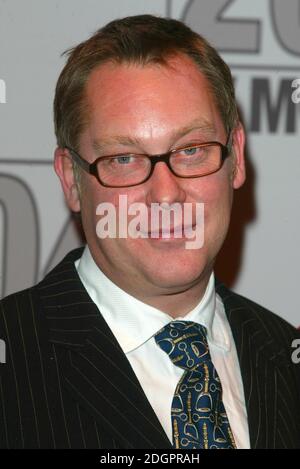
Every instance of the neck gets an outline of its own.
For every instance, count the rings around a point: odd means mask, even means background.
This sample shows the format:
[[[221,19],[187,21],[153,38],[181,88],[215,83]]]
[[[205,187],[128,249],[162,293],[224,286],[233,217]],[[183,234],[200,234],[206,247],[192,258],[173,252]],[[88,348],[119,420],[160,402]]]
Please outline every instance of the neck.
[[[101,269],[109,279],[113,282],[120,288],[132,296],[145,303],[165,313],[174,318],[186,316],[202,299],[206,291],[212,270],[211,268],[207,273],[202,273],[200,278],[196,279],[193,283],[182,286],[163,288],[159,286],[149,284],[141,285],[141,283],[135,282],[130,283],[122,276],[109,275],[111,273]]]
[[[184,284],[175,284],[174,278],[171,285],[156,282],[148,275],[143,275],[133,267],[119,261],[118,265],[112,264],[100,255],[99,258],[95,257],[90,249],[90,252],[98,268],[115,284],[124,291],[142,302],[151,306],[165,313],[174,318],[186,316],[200,302],[204,295],[213,269],[213,263],[206,266],[206,267],[197,278]]]
[[[174,293],[162,295],[154,297],[145,297],[140,300],[164,312],[175,319],[179,317],[183,317],[187,315],[190,311],[194,309],[201,300],[205,294],[209,279],[209,276],[206,282],[200,283],[188,288],[185,290]]]

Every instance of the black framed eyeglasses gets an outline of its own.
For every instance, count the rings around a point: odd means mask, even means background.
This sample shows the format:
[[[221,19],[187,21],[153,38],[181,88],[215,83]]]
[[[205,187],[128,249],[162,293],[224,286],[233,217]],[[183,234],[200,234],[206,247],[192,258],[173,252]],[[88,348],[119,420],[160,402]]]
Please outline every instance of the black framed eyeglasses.
[[[225,160],[229,156],[231,149],[231,133],[230,131],[225,145],[216,141],[212,141],[171,150],[163,154],[153,155],[129,153],[116,154],[97,158],[93,163],[89,163],[70,147],[66,147],[75,163],[79,165],[82,169],[96,178],[101,185],[108,187],[128,187],[138,185],[147,181],[151,176],[157,163],[164,162],[175,176],[182,178],[193,178],[202,177],[217,172],[222,166]]]

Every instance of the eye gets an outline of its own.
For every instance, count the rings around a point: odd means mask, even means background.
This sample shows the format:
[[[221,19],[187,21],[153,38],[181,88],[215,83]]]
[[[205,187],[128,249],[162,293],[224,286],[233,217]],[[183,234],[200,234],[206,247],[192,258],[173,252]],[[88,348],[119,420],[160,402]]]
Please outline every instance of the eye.
[[[189,147],[177,151],[178,155],[183,156],[200,156],[203,154],[204,150],[204,148],[202,147]]]
[[[186,155],[191,156],[196,154],[198,149],[199,148],[192,147],[194,148],[188,148],[183,150],[183,153]]]
[[[119,156],[115,158],[114,159],[115,163],[122,164],[120,165],[125,165],[131,163],[133,163],[135,160],[134,156],[130,155],[122,155],[124,156]]]

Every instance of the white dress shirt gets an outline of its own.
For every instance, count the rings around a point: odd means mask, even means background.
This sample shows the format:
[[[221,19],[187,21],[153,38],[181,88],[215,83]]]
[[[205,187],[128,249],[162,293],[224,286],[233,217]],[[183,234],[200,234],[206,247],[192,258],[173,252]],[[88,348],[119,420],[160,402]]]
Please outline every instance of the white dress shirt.
[[[81,280],[91,298],[95,303],[126,355],[149,401],[172,444],[171,406],[176,386],[182,375],[185,371],[173,364],[169,357],[155,342],[154,335],[163,327],[174,319],[167,314],[153,307],[142,302],[121,289],[108,278],[95,263],[87,246],[81,258],[74,262]],[[205,293],[202,299],[195,308],[183,317],[177,317],[176,320],[184,320],[193,321],[204,325],[207,329],[207,336],[211,357],[221,381],[223,390],[223,401],[235,440],[237,448],[250,448],[248,422],[241,374],[235,345],[221,298],[215,292],[214,274],[212,273]]]

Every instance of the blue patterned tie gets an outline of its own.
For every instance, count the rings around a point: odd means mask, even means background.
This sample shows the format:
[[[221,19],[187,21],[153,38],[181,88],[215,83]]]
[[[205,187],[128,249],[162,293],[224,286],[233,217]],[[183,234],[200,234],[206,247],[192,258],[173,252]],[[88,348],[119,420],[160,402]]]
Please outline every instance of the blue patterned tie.
[[[174,448],[193,449],[235,449],[236,447],[222,399],[222,389],[219,377],[211,360],[206,335],[206,328],[198,323],[184,321],[173,321],[160,330],[155,336],[156,343],[167,353],[174,364],[184,369],[185,371],[176,388],[172,404],[171,414],[173,433],[173,444]]]

